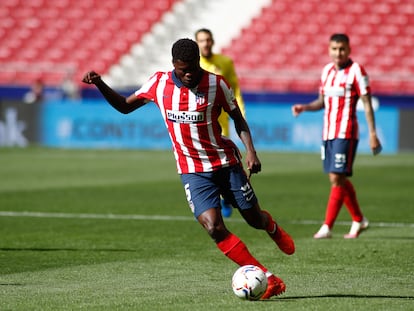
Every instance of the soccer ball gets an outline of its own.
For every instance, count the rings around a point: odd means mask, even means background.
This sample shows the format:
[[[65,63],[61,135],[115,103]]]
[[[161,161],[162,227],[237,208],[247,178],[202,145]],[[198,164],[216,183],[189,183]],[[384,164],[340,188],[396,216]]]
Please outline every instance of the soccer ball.
[[[260,299],[265,292],[267,288],[267,278],[265,274],[259,267],[252,265],[246,265],[237,269],[234,274],[232,278],[232,285],[233,291],[235,295],[242,299],[249,300],[256,300]]]

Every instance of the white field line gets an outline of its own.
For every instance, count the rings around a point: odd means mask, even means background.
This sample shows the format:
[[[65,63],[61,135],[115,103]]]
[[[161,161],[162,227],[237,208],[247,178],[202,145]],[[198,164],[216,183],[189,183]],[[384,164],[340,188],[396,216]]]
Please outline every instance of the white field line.
[[[193,216],[179,216],[157,215],[144,215],[130,214],[126,215],[116,214],[100,214],[78,213],[59,213],[37,212],[26,212],[0,211],[0,217],[21,217],[44,218],[55,218],[78,219],[93,219],[116,220],[144,220],[167,221],[195,221]],[[370,226],[375,227],[391,227],[414,228],[414,223],[402,223],[370,222]],[[294,221],[282,221],[286,223],[302,225],[320,225],[322,221],[308,220],[300,220]],[[244,220],[239,218],[226,218],[224,222],[244,222]],[[348,226],[351,222],[340,221],[335,224]]]

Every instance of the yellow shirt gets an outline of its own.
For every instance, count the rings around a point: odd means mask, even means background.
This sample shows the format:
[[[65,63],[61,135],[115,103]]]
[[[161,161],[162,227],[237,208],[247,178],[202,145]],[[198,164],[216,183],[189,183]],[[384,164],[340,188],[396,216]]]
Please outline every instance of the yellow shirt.
[[[210,72],[223,76],[230,85],[233,91],[239,107],[244,117],[245,115],[245,108],[238,82],[238,80],[235,69],[232,59],[224,55],[220,54],[213,54],[209,59],[200,55],[200,64],[203,69]],[[225,136],[229,136],[230,131],[229,128],[229,116],[223,110],[219,118],[219,122],[222,128],[222,134]]]

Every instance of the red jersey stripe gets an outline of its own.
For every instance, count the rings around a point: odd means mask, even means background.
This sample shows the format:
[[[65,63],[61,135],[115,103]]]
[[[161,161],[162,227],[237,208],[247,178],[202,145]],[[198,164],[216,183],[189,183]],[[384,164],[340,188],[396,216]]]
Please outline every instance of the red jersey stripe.
[[[326,65],[322,71],[320,92],[324,95],[325,110],[324,115],[323,140],[329,140],[337,138],[348,139],[358,139],[359,135],[356,108],[359,97],[370,93],[368,76],[363,67],[357,63],[351,61],[345,68],[337,70],[333,63]]]
[[[172,72],[156,72],[135,94],[138,98],[145,98],[154,101],[160,110],[172,142],[177,166],[178,173],[208,172],[239,163],[240,159],[238,150],[235,144],[221,135],[221,131],[218,122],[218,117],[222,109],[229,112],[237,107],[233,93],[223,77],[204,71],[201,81],[197,87],[190,89],[182,85],[175,85]]]

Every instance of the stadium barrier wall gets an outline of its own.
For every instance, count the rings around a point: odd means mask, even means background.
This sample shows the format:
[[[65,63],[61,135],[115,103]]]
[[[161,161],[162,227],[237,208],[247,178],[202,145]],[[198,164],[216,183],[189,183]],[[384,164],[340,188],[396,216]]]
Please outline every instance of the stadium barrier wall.
[[[20,102],[1,102],[0,107],[0,146],[15,146],[24,147],[30,144],[61,148],[116,148],[139,149],[171,149],[171,143],[160,114],[155,104],[149,104],[130,114],[126,115],[117,112],[102,99],[90,99],[77,101],[50,100],[43,104],[24,104]],[[322,112],[307,113],[294,118],[291,113],[291,102],[270,103],[266,101],[252,101],[246,100],[246,114],[258,150],[271,151],[302,152],[319,152],[322,126]],[[400,151],[399,147],[403,142],[404,150],[414,150],[412,124],[409,120],[411,114],[411,121],[414,110],[401,110],[395,107],[381,106],[376,112],[377,127],[379,135],[384,147],[383,152],[389,154],[394,154]],[[363,110],[359,111],[360,129],[359,151],[363,153],[369,153],[368,131]],[[241,144],[233,131],[232,136],[241,147]],[[409,132],[405,130],[406,125]]]
[[[43,126],[40,123],[40,107],[36,105],[30,105],[14,101],[2,101],[0,104],[0,147],[25,147],[31,144],[36,144],[41,142],[40,133],[39,129]]]

